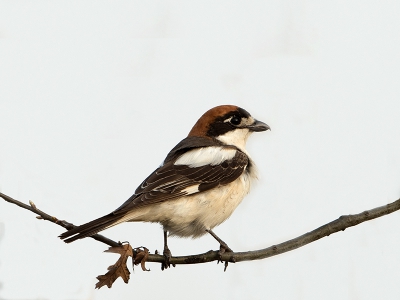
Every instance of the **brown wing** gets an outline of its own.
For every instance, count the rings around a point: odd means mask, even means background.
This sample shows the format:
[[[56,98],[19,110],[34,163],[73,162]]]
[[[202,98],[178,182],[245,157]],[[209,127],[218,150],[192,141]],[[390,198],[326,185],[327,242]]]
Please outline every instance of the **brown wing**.
[[[185,189],[192,186],[198,186],[198,191],[190,192],[190,194],[199,193],[206,191],[219,185],[225,185],[237,179],[246,169],[249,162],[247,155],[237,149],[234,157],[217,165],[207,165],[199,167],[191,167],[187,165],[174,165],[175,159],[158,168],[136,189],[135,194],[116,210],[112,213],[117,215],[124,214],[131,210],[139,207],[174,199],[189,194]]]

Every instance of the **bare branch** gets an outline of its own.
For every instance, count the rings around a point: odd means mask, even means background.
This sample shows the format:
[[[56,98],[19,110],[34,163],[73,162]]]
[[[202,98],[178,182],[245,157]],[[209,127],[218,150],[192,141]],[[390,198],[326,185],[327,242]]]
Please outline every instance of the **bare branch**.
[[[368,210],[358,214],[342,216],[335,220],[305,234],[280,244],[271,246],[267,248],[254,251],[242,252],[225,253],[220,256],[219,251],[210,251],[202,254],[174,257],[170,259],[170,264],[191,264],[204,263],[219,260],[230,262],[236,262],[263,259],[290,251],[298,248],[320,239],[331,234],[341,231],[364,222],[390,214],[400,209],[400,199],[386,205]],[[38,215],[42,219],[55,223],[67,229],[71,229],[76,226],[66,221],[59,220],[56,218],[45,213],[37,208],[35,204],[31,201],[29,206],[0,192],[0,197],[9,202],[31,211]],[[98,234],[91,237],[110,246],[120,246],[121,244]],[[149,254],[146,262],[156,262],[160,263],[164,262],[164,256],[156,254]]]
[[[29,200],[30,206],[25,204],[2,193],[0,193],[0,197],[4,199],[6,201],[17,205],[23,208],[31,211],[38,215],[37,218],[40,219],[46,220],[52,222],[69,230],[77,226],[74,225],[66,221],[57,219],[57,218],[49,215],[38,209],[31,199],[30,202]],[[110,246],[112,246],[116,247],[121,245],[121,244],[110,239],[104,236],[99,234],[94,234],[96,235],[90,236],[94,239],[104,243]]]

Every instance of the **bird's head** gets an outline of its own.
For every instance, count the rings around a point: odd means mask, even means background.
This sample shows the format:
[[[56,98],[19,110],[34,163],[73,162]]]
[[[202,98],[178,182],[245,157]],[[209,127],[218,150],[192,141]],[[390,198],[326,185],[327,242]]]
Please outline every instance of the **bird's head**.
[[[237,106],[231,105],[222,105],[213,108],[204,113],[192,128],[188,136],[198,136],[216,139],[225,144],[235,146],[243,150],[248,137],[253,132],[257,132],[270,130],[270,127],[266,124],[253,118],[247,111]]]

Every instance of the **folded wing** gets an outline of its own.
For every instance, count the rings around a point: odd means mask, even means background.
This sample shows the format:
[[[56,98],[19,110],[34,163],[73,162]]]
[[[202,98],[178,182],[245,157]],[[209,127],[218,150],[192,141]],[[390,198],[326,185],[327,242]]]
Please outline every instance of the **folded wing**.
[[[245,171],[249,163],[248,156],[236,148],[223,146],[209,146],[197,148],[193,148],[185,147],[185,139],[174,148],[168,155],[165,163],[157,169],[148,177],[143,182],[129,199],[113,212],[107,215],[72,229],[60,235],[61,239],[68,243],[79,239],[93,235],[100,231],[120,223],[126,214],[140,207],[156,204],[161,202],[173,200],[180,197],[203,192],[221,185],[225,185],[235,180]]]

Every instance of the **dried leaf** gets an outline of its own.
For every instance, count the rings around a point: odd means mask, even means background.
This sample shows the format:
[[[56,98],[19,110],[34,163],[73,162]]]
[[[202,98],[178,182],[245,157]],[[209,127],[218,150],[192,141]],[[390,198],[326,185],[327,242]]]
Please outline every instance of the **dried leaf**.
[[[133,256],[133,250],[130,244],[123,244],[123,245],[116,247],[111,247],[108,249],[103,252],[116,253],[117,253],[121,255]]]
[[[132,248],[129,244],[125,244],[119,247],[111,247],[104,252],[119,253],[120,257],[115,264],[108,267],[108,272],[104,275],[100,275],[96,278],[100,281],[96,284],[95,288],[99,289],[106,284],[109,289],[112,285],[117,278],[120,277],[124,280],[125,283],[128,283],[130,275],[130,273],[127,267],[126,263],[129,256],[133,257],[133,252]]]

